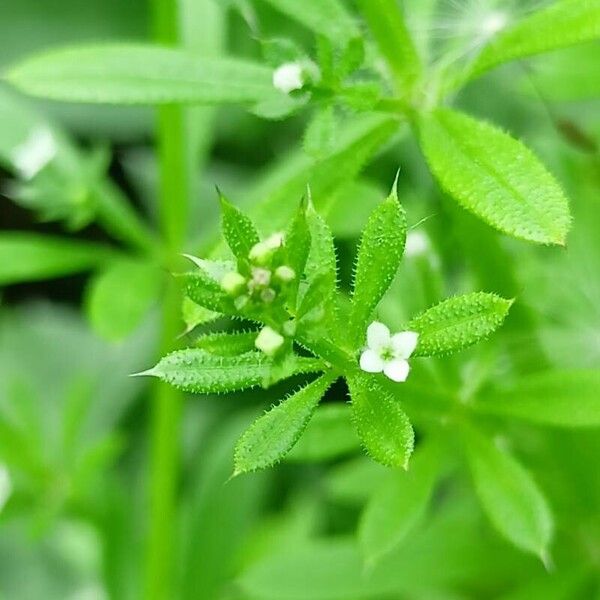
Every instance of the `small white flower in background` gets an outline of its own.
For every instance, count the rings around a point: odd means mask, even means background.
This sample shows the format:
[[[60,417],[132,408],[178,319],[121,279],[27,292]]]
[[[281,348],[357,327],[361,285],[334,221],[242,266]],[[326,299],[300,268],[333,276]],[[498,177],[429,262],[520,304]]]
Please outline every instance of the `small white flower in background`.
[[[410,231],[407,236],[405,248],[405,256],[412,257],[423,255],[429,250],[429,240],[425,233],[421,231]]]
[[[274,70],[272,78],[273,87],[286,94],[302,88],[304,84],[303,68],[298,62],[289,62],[281,65]]]
[[[12,493],[13,488],[11,479],[10,474],[7,468],[2,464],[0,464],[0,511],[2,510]]]
[[[375,321],[370,324],[367,330],[367,347],[363,352],[360,358],[360,366],[362,370],[371,373],[378,373],[383,372],[387,377],[396,382],[405,382],[410,370],[408,359],[415,350],[418,340],[418,333],[410,331],[401,332],[392,335],[386,325]]]
[[[255,244],[250,250],[249,259],[259,264],[264,264],[269,261],[272,256],[284,243],[284,233],[278,232],[273,234],[266,239]]]
[[[27,180],[31,179],[39,172],[53,159],[57,152],[57,147],[56,142],[52,133],[49,129],[44,127],[32,131],[28,138],[22,144],[15,148],[12,154],[12,161],[15,167],[19,172],[22,178]]]

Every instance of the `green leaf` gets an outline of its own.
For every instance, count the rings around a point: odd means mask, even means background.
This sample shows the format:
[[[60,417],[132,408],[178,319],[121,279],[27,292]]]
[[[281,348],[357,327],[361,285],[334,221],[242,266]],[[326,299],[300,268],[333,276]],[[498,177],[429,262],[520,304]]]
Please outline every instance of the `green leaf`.
[[[29,281],[40,280],[65,276],[89,270],[101,265],[111,257],[111,251],[107,248],[97,244],[23,232],[3,232],[0,236],[0,285],[7,285]]]
[[[156,265],[144,261],[128,259],[120,259],[109,266],[92,280],[87,291],[86,306],[88,317],[95,331],[102,337],[109,340],[119,340],[124,338],[136,328],[158,298],[160,292],[161,274]]]
[[[255,350],[255,341],[259,331],[243,331],[234,333],[224,332],[220,332],[207,334],[200,337],[196,340],[196,346],[212,354],[220,356],[236,356]]]
[[[359,542],[366,562],[372,565],[403,542],[414,527],[422,517],[427,507],[433,491],[439,461],[435,447],[428,446],[417,451],[411,461],[410,468],[407,472],[401,471],[391,471],[384,482],[371,496],[361,516],[358,529]]]
[[[421,147],[432,171],[443,189],[466,209],[500,231],[520,239],[546,244],[564,245],[570,222],[568,203],[558,183],[526,146],[494,126],[449,109],[443,108],[419,116],[418,125]]]
[[[258,419],[253,424],[243,435],[236,446],[234,460],[234,471],[235,475],[272,466],[283,458],[300,438],[320,400],[335,377],[330,375],[324,375],[289,396]]]
[[[386,60],[391,70],[400,94],[406,94],[411,86],[419,76],[421,67],[420,59],[405,23],[404,18],[397,0],[359,0],[358,5],[367,22],[380,51]]]
[[[595,0],[559,0],[548,7],[532,14],[503,31],[484,48],[472,67],[471,77],[475,77],[499,64],[518,59],[600,38],[600,4]]]
[[[182,301],[181,314],[182,312],[182,319],[186,326],[185,333],[189,333],[198,326],[204,324],[214,321],[220,317],[220,313],[212,311],[201,306],[192,301],[188,296],[185,296]]]
[[[217,281],[211,277],[201,268],[196,271],[176,275],[177,280],[180,282],[184,293],[189,299],[198,305],[213,312],[234,315],[238,314],[233,304],[232,300],[225,292]]]
[[[201,58],[187,51],[142,44],[105,44],[64,48],[42,53],[26,59],[10,69],[6,76],[7,80],[20,90],[31,95],[62,101],[119,104],[135,104],[154,105],[180,103],[215,104],[224,103],[251,103],[267,98],[275,93],[271,80],[271,70],[255,63],[233,58]]]
[[[242,261],[247,261],[251,248],[259,242],[259,236],[253,223],[245,214],[232,204],[219,192],[222,215],[222,231],[228,245],[236,258]]]
[[[296,296],[300,279],[305,270],[311,243],[311,236],[306,215],[306,201],[303,200],[300,205],[292,222],[285,235],[286,262],[288,266],[294,270],[296,276],[290,286],[291,305],[295,304]]]
[[[338,45],[343,46],[347,40],[358,36],[360,32],[351,14],[347,11],[343,3],[338,0],[304,0],[300,3],[296,0],[265,0],[277,9],[318,34],[322,34]]]
[[[333,151],[325,160],[313,161],[301,149],[290,155],[284,155],[281,159],[252,189],[245,200],[247,206],[252,206],[251,215],[258,227],[268,231],[283,230],[292,217],[296,206],[295,201],[305,193],[307,183],[309,183],[315,208],[320,212],[326,206],[331,196],[344,185],[355,177],[367,160],[385,144],[398,129],[398,120],[371,114],[357,117],[339,130]]]
[[[354,424],[367,453],[376,461],[386,466],[408,468],[408,462],[414,448],[414,434],[411,424],[400,403],[390,394],[381,388],[372,377],[357,373],[347,378],[352,404]]]
[[[472,407],[480,413],[519,418],[538,424],[565,427],[600,427],[600,370],[572,370],[570,371],[551,371],[533,375],[518,380],[507,389],[494,390],[486,393],[482,400]]]
[[[325,404],[317,409],[302,436],[287,456],[287,459],[300,462],[319,462],[333,459],[356,451],[359,447],[359,442],[351,420],[351,407],[347,404]]]
[[[405,329],[419,333],[419,340],[413,356],[432,356],[448,354],[462,350],[486,338],[502,324],[512,303],[494,294],[482,292],[476,292],[450,298],[434,306],[411,320]]]
[[[162,358],[156,366],[139,374],[156,377],[182,390],[195,393],[218,393],[236,391],[258,386],[269,380],[274,363],[263,354],[258,352],[251,352],[237,356],[217,356],[200,349],[186,349],[173,352]],[[323,367],[322,362],[316,359],[292,356],[285,366],[280,365],[278,369],[279,379],[303,373],[311,373],[321,371]]]
[[[305,131],[303,141],[303,146],[306,153],[313,158],[318,159],[325,157],[330,154],[334,146],[334,141],[336,130],[336,119],[333,106],[329,105],[316,112]]]
[[[354,277],[353,303],[348,332],[351,343],[357,344],[361,342],[367,323],[373,311],[391,284],[396,274],[403,254],[406,237],[406,220],[404,212],[398,200],[395,182],[392,193],[373,211],[364,229],[358,253]]]
[[[484,510],[497,530],[516,546],[523,550],[537,555],[545,562],[548,557],[548,549],[553,533],[553,520],[547,501],[531,476],[511,455],[501,450],[475,428],[465,426],[461,431],[477,494]]]

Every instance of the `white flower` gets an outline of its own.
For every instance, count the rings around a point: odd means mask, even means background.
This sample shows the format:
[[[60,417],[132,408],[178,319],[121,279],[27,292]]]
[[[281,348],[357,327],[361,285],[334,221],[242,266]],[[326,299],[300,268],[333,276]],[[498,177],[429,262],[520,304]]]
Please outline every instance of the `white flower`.
[[[255,341],[255,347],[270,357],[274,356],[284,343],[286,339],[269,326],[265,326],[259,333]]]
[[[53,159],[57,152],[57,147],[56,142],[52,133],[48,128],[43,127],[32,131],[27,139],[12,152],[12,162],[23,178],[27,180],[31,179],[49,163]]]
[[[288,94],[294,90],[301,89],[304,84],[303,68],[298,62],[289,62],[281,65],[273,71],[272,82],[274,87],[283,93]]]
[[[416,257],[425,254],[429,249],[429,240],[425,233],[421,231],[412,231],[408,233],[405,248],[405,257]]]
[[[396,382],[405,382],[408,376],[410,367],[407,359],[411,356],[416,347],[418,339],[418,333],[410,331],[401,332],[391,335],[388,327],[381,323],[375,321],[370,324],[367,330],[367,348],[363,352],[360,358],[360,366],[362,370],[371,373],[378,373],[383,372],[387,377]]]

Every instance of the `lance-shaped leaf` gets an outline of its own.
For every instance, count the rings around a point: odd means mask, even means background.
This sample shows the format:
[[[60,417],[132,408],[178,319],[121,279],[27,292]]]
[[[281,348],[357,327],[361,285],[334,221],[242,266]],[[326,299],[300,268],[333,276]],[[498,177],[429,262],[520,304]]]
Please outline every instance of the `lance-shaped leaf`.
[[[232,204],[219,192],[220,200],[221,204],[222,218],[221,224],[224,237],[234,256],[239,260],[246,261],[252,247],[259,242],[259,236],[253,223],[245,214]]]
[[[535,423],[560,427],[600,427],[600,370],[572,370],[570,371],[551,371],[533,375],[519,380],[507,389],[492,391],[486,394],[482,401],[474,405],[474,409],[482,413],[519,418]]]
[[[39,280],[68,275],[92,269],[106,262],[113,255],[109,249],[98,244],[22,232],[3,232],[0,236],[0,285],[6,285],[26,281]]]
[[[376,306],[390,286],[395,276],[403,254],[406,237],[406,218],[397,196],[397,186],[395,182],[391,194],[372,213],[364,229],[358,253],[354,277],[353,303],[349,326],[350,341],[356,345],[361,342],[367,322]]]
[[[396,0],[359,0],[358,5],[367,22],[380,51],[387,61],[395,80],[398,85],[400,93],[406,93],[407,89],[419,75],[420,67],[420,60],[415,47],[405,23],[399,4]]]
[[[218,282],[207,274],[202,268],[195,271],[176,275],[176,277],[182,287],[184,294],[188,297],[195,303],[206,309],[219,313],[234,315],[238,314],[231,299],[222,288]]]
[[[182,390],[195,393],[221,393],[241,390],[262,385],[266,381],[273,383],[271,376],[273,365],[272,361],[260,352],[251,352],[237,356],[218,356],[200,349],[191,348],[173,352],[161,359],[155,367],[139,374],[156,377]],[[284,366],[279,364],[277,371],[280,380],[297,374],[317,372],[323,370],[323,363],[317,359],[291,356]]]
[[[237,356],[255,350],[255,341],[259,331],[243,331],[241,332],[220,332],[207,334],[199,337],[196,341],[196,346],[212,354],[220,356]]]
[[[461,296],[457,296],[446,300],[434,306],[411,320],[406,329],[419,333],[418,344],[412,356],[431,356],[448,354],[461,350],[486,338],[502,324],[513,301],[504,299],[494,294],[482,292],[476,292]]]
[[[303,462],[319,462],[334,459],[360,449],[360,444],[351,420],[351,407],[347,404],[335,404],[326,404],[318,408],[307,427],[302,436],[287,456],[288,460]]]
[[[306,201],[303,199],[285,235],[285,240],[286,258],[287,266],[291,267],[296,275],[290,286],[291,304],[294,306],[300,278],[304,272],[311,245],[311,237],[306,217]]]
[[[367,453],[376,461],[388,467],[401,467],[406,469],[414,446],[414,433],[410,422],[399,401],[377,384],[372,377],[357,373],[347,377],[352,404],[354,425]]]
[[[530,150],[519,141],[490,124],[446,108],[442,108],[421,115],[418,120],[418,128],[421,147],[431,170],[443,189],[466,209],[500,231],[520,239],[546,244],[564,245],[570,222],[568,203],[558,183]]]
[[[160,270],[154,265],[145,261],[128,259],[122,259],[114,262],[105,270],[92,280],[87,292],[86,305],[88,316],[92,325],[97,333],[108,340],[121,340],[136,328],[158,299],[162,279]]]
[[[321,398],[336,377],[329,375],[324,375],[302,388],[285,399],[254,422],[252,426],[243,434],[236,446],[234,460],[234,474],[239,474],[272,466],[283,458],[300,438]]]
[[[559,0],[548,7],[534,13],[504,30],[485,47],[472,67],[471,76],[474,77],[499,64],[580,43],[596,40],[600,37],[600,3],[596,0]]]
[[[357,25],[351,15],[340,0],[304,0],[300,3],[296,0],[265,0],[280,11],[301,23],[316,33],[324,35],[333,42],[341,45],[350,39],[356,37],[360,34]]]
[[[192,299],[185,295],[182,301],[181,313],[182,319],[185,325],[185,333],[188,333],[200,325],[212,322],[218,319],[221,315],[217,312],[215,312],[197,304],[191,300]]]
[[[274,95],[270,69],[248,61],[230,58],[202,58],[186,51],[144,44],[107,44],[64,48],[41,53],[26,59],[10,69],[6,77],[18,89],[32,95],[61,101],[122,104],[139,104],[150,105],[180,103],[214,104],[223,103],[252,103]]]
[[[438,464],[437,449],[432,446],[426,446],[422,449],[418,449],[411,461],[409,471],[391,471],[384,482],[371,496],[361,516],[358,531],[359,542],[366,561],[371,565],[399,545],[403,541],[425,512],[434,487]]]
[[[537,555],[545,562],[548,558],[548,549],[553,533],[553,519],[547,501],[530,474],[508,453],[499,449],[495,444],[471,426],[464,426],[461,431],[477,494],[484,510],[493,524],[499,532],[520,549]]]

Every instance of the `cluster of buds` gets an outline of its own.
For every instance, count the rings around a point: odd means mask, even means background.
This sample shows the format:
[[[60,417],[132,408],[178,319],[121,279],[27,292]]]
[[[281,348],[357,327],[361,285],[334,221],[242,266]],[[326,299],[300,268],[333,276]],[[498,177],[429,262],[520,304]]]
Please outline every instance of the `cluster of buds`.
[[[285,253],[284,234],[276,233],[257,243],[250,249],[246,263],[239,267],[242,272],[232,271],[225,274],[220,281],[223,290],[234,299],[234,304],[239,311],[252,307],[260,307],[264,309],[280,300],[285,301],[286,287],[296,279],[297,275],[294,269],[284,263]],[[256,347],[269,356],[273,356],[283,345],[285,341],[284,336],[270,327],[264,327],[258,336],[256,342]],[[281,330],[288,336],[285,323]]]

